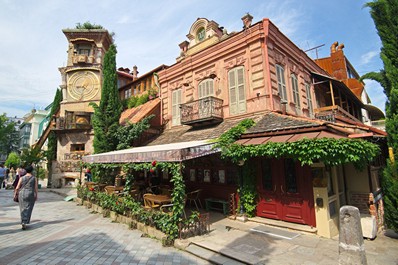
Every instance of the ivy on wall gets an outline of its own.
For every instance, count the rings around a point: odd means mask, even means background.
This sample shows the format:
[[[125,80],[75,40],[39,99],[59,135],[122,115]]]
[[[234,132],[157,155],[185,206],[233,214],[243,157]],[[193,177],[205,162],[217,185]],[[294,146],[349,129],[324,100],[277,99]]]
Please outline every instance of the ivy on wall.
[[[159,162],[154,161],[150,163],[127,163],[123,164],[107,163],[93,163],[95,164],[84,163],[83,166],[92,168],[93,176],[103,183],[105,176],[113,176],[113,182],[115,177],[119,172],[121,168],[126,175],[126,186],[131,184],[134,180],[135,177],[132,172],[138,172],[155,170],[159,169],[163,172],[168,172],[171,176],[171,180],[169,181],[173,183],[172,201],[173,203],[173,214],[170,219],[170,223],[163,225],[167,225],[168,234],[173,238],[176,238],[178,234],[178,225],[182,220],[183,213],[185,205],[185,200],[186,194],[185,189],[185,185],[182,174],[183,167],[183,163]],[[107,182],[104,183],[111,183],[112,179]]]
[[[340,138],[342,139],[326,138],[312,139],[304,138],[298,141],[282,143],[278,142],[269,142],[259,145],[244,145],[236,144],[235,141],[239,139],[246,129],[254,125],[253,120],[245,120],[219,137],[220,141],[215,146],[221,149],[222,157],[231,159],[235,163],[247,160],[254,157],[284,158],[292,158],[300,161],[302,165],[310,165],[316,162],[322,162],[326,165],[332,166],[341,164],[352,163],[358,170],[362,169],[377,156],[381,152],[379,146],[370,142],[360,139],[354,139]]]

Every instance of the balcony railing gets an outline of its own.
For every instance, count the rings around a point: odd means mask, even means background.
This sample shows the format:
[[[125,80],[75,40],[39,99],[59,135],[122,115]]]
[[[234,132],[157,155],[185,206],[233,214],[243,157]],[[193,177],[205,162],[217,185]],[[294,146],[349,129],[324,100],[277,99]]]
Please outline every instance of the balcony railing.
[[[86,155],[90,155],[90,153],[87,153],[83,151],[76,151],[74,152],[68,153],[64,153],[64,160],[81,160],[82,157]]]
[[[67,121],[64,117],[59,117],[56,119],[56,123],[55,130],[80,130],[78,129],[84,130],[88,130],[92,128],[92,126],[91,124],[83,123],[79,123],[71,121]]]
[[[361,121],[339,106],[335,105],[337,106],[332,106],[324,107],[317,109],[315,109],[316,114],[315,115],[316,118],[322,120],[328,121],[334,123],[339,117],[352,120],[353,121],[357,122],[361,122]]]
[[[205,98],[204,98],[180,105],[181,113],[181,124],[194,126],[197,125],[209,124],[221,122],[223,119],[223,107],[222,109],[223,100],[210,96]]]

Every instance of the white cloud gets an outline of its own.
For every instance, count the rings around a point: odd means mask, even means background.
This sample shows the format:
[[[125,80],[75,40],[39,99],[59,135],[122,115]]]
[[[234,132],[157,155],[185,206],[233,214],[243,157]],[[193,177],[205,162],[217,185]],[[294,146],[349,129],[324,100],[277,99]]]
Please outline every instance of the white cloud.
[[[366,53],[361,56],[360,65],[364,65],[370,63],[375,57],[379,55],[379,51],[370,51]]]

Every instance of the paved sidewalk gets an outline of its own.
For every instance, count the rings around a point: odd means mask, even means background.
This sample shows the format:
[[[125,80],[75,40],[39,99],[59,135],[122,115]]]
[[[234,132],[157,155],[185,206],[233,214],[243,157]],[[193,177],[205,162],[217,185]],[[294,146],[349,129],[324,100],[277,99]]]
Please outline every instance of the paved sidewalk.
[[[111,222],[110,218],[104,218],[97,214],[90,214],[86,208],[78,206],[74,203],[64,201],[63,197],[43,189],[39,193],[39,199],[34,208],[31,223],[25,231],[21,230],[18,205],[12,201],[12,190],[0,190],[0,264],[121,264],[211,264],[187,252],[178,250],[172,247],[162,247],[161,243],[154,239],[142,237],[142,233],[137,230],[129,230],[126,225]]]
[[[221,214],[215,212],[211,212],[211,232],[207,235],[190,238],[187,240],[177,240],[176,245],[194,254],[207,260],[212,263],[221,264],[303,264],[309,265],[318,264],[326,265],[331,264],[338,264],[338,238],[330,239],[319,237],[313,234],[268,226],[251,221],[244,223],[226,218]],[[375,240],[365,240],[365,247],[368,264],[385,265],[398,265],[398,242],[397,235],[389,231],[387,235],[379,234]],[[65,188],[59,189],[46,190],[61,194],[65,196],[76,194],[76,189]],[[73,210],[83,215],[88,213],[87,209],[76,206],[72,203],[66,203],[72,207],[77,209]],[[118,224],[109,223],[109,219],[101,218],[103,225],[114,225],[118,226]],[[203,262],[201,259],[187,263],[191,264]],[[2,231],[0,227],[0,248],[2,243]],[[128,233],[140,233],[135,230],[129,230]],[[80,227],[81,222],[75,224],[76,227]],[[173,250],[173,248],[162,248],[168,250]],[[0,265],[1,263],[1,255],[2,251],[0,251]],[[35,209],[33,215],[38,214]],[[226,260],[224,257],[230,257]],[[149,240],[156,242],[154,239]]]

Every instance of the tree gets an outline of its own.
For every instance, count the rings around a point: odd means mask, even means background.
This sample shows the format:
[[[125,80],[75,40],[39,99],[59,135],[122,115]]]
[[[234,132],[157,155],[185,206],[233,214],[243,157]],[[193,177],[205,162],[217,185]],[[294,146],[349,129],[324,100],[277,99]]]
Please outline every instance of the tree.
[[[112,44],[104,56],[103,77],[103,81],[100,104],[90,103],[90,104],[94,109],[93,121],[94,135],[94,153],[101,153],[116,150],[118,144],[117,131],[119,124],[119,118],[122,111],[122,104],[118,94],[116,66],[116,48],[114,44]]]
[[[36,165],[43,161],[45,157],[44,158],[44,153],[41,149],[29,147],[30,148],[25,148],[23,149],[20,157],[23,165],[24,166],[32,165],[32,164]]]
[[[361,79],[371,79],[379,82],[382,86],[387,97],[385,109],[386,111],[386,131],[388,134],[388,145],[394,149],[394,158],[388,163],[386,168],[383,173],[382,180],[382,186],[384,195],[385,211],[385,220],[388,227],[398,232],[398,197],[396,192],[398,191],[398,167],[394,164],[398,157],[397,153],[398,151],[398,38],[397,40],[398,32],[398,5],[397,0],[375,0],[364,5],[369,7],[371,16],[374,21],[377,31],[382,43],[380,56],[382,60],[384,68],[379,72],[373,72],[365,74]]]
[[[5,162],[5,166],[9,168],[12,168],[12,166],[15,170],[20,164],[20,158],[17,152],[11,152],[8,156],[6,161]]]
[[[10,152],[15,151],[17,151],[18,147],[19,135],[15,128],[15,123],[10,121],[6,116],[5,112],[4,114],[0,115],[0,154],[6,155],[7,156]]]
[[[56,160],[57,146],[57,136],[54,131],[51,131],[48,136],[48,141],[46,154],[47,162],[47,169],[49,173],[48,176],[48,186],[51,187],[52,183],[52,164],[53,160]],[[50,120],[50,124],[47,126],[50,126],[53,118],[54,116],[58,111],[60,106],[60,102],[62,101],[62,93],[60,89],[57,89],[54,98],[51,109],[49,114]]]

